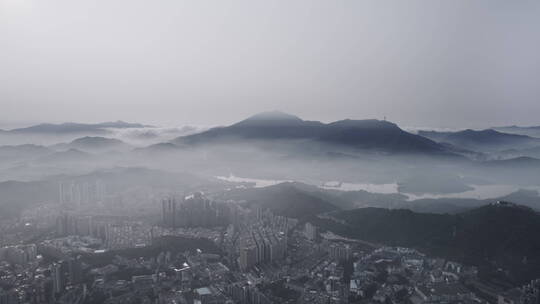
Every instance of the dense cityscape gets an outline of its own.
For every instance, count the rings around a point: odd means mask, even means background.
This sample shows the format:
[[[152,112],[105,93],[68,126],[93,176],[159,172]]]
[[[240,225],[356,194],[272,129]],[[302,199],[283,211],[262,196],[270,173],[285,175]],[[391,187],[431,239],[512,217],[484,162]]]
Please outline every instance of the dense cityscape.
[[[19,219],[2,221],[0,260],[0,304],[39,303],[230,303],[253,304],[280,303],[463,303],[537,304],[540,298],[540,279],[510,290],[498,290],[483,284],[479,278],[477,267],[425,254],[412,248],[386,246],[346,238],[321,229],[312,223],[273,214],[270,210],[257,207],[247,207],[242,202],[230,200],[222,201],[198,192],[186,196],[164,197],[153,205],[154,212],[146,218],[120,215],[114,209],[99,215],[86,212],[87,205],[102,204],[107,198],[106,185],[97,181],[91,185],[78,186],[59,184],[58,204],[40,206],[38,210],[29,210]]]

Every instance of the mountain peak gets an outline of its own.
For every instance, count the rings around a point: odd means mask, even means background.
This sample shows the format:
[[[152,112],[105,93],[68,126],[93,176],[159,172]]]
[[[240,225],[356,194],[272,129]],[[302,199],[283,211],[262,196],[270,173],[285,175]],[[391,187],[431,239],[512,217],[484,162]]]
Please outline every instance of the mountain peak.
[[[291,125],[296,125],[301,124],[305,121],[296,116],[279,111],[268,111],[266,112],[262,112],[249,117],[246,119],[237,123],[232,126],[272,126],[274,125],[278,126]]]
[[[317,121],[303,120],[296,116],[277,111],[260,113],[250,117],[231,126],[211,129],[205,132],[178,138],[172,142],[180,144],[189,144],[211,142],[223,142],[234,139],[273,140],[283,139],[288,140],[301,140],[318,146],[318,148],[335,144],[356,149],[375,151],[383,151],[393,153],[432,153],[436,155],[447,155],[445,147],[423,137],[407,133],[391,122],[372,119],[368,120],[342,120],[327,124]]]
[[[298,117],[281,111],[268,111],[259,113],[252,116],[246,119],[245,121],[250,120],[266,121],[271,120],[280,120],[278,121],[286,120],[297,121],[301,121],[303,120]]]

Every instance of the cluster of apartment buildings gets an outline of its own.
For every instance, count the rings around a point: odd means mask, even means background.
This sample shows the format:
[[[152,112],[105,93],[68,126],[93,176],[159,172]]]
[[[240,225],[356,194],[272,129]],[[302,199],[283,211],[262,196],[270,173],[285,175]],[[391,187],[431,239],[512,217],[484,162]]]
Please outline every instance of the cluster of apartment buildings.
[[[8,246],[0,248],[0,261],[4,260],[10,263],[15,264],[22,265],[36,260],[37,256],[37,246],[34,244],[26,244],[24,245],[20,245]]]
[[[235,214],[237,211],[236,205],[223,202],[219,202],[207,199],[200,193],[196,193],[188,197],[179,199],[175,198],[169,198],[162,200],[162,221],[165,227],[176,228],[181,227],[185,228],[194,227],[206,227],[225,226],[234,221]]]
[[[149,245],[152,240],[152,233],[151,226],[137,221],[117,219],[108,219],[101,217],[88,216],[72,214],[65,212],[57,217],[56,221],[55,232],[57,237],[76,236],[89,236],[95,238],[100,239],[107,249],[118,249]]]
[[[276,261],[284,258],[286,253],[287,245],[287,235],[281,231],[277,231],[263,227],[253,227],[253,229],[247,230],[239,237],[240,253],[238,263],[241,270],[247,270],[258,264]]]
[[[106,194],[106,190],[105,185],[101,180],[96,180],[92,182],[86,181],[82,182],[70,181],[64,181],[59,183],[59,198],[60,204],[70,206],[79,207],[83,205],[86,205],[104,201]]]

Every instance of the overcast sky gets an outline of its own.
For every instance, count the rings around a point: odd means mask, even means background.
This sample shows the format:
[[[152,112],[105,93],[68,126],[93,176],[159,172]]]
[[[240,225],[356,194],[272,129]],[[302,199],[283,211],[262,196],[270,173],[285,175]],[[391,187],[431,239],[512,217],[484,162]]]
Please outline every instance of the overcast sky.
[[[90,1],[56,0],[0,0],[0,122],[42,122],[123,120],[162,124],[227,124],[257,112],[278,109],[298,115],[306,119],[329,121],[345,118],[386,118],[406,126],[454,127],[476,127],[511,124],[540,125],[540,1],[499,0],[349,1],[332,0],[204,1],[94,0]]]

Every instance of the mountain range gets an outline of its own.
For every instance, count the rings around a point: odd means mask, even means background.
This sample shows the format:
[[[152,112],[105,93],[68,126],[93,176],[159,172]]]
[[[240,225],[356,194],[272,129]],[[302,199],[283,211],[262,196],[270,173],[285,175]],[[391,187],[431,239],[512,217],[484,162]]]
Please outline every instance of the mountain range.
[[[58,144],[51,147],[56,150],[76,149],[88,152],[96,152],[119,151],[128,151],[133,148],[129,145],[122,141],[117,139],[95,136],[88,136],[84,137],[78,138],[70,142],[66,143]]]
[[[343,120],[327,123],[305,120],[293,115],[275,111],[259,113],[232,125],[210,129],[190,135],[178,137],[171,141],[167,139],[138,143],[122,141],[118,130],[106,136],[72,133],[64,137],[54,137],[54,144],[0,146],[0,162],[5,170],[4,178],[17,171],[23,179],[32,178],[32,173],[41,169],[48,170],[53,166],[60,172],[68,172],[73,169],[87,170],[89,164],[104,167],[120,163],[125,166],[142,165],[158,169],[191,170],[213,176],[222,176],[234,172],[246,177],[286,180],[310,180],[314,183],[337,181],[356,183],[397,184],[400,191],[418,195],[455,193],[473,190],[473,185],[494,184],[528,186],[535,186],[534,181],[540,179],[540,161],[536,158],[538,150],[536,144],[540,139],[522,135],[509,134],[493,130],[446,132],[422,132],[415,134],[405,131],[394,123],[382,120]],[[74,132],[81,129],[106,130],[110,127],[125,128],[135,128],[145,125],[120,122],[92,124],[61,124],[51,128],[67,128]],[[16,137],[32,142],[46,136],[19,133]],[[148,129],[124,131],[144,131]]]
[[[336,146],[347,149],[355,149],[377,151],[388,153],[418,153],[440,155],[450,154],[445,147],[427,138],[406,132],[393,123],[379,120],[342,120],[326,124],[318,121],[306,121],[292,115],[280,112],[265,112],[253,116],[230,126],[214,128],[197,134],[180,137],[171,142],[182,145],[220,144],[265,141],[287,141],[291,143],[298,143],[312,147]]]
[[[60,124],[51,124],[47,123],[35,125],[27,127],[8,130],[3,130],[4,133],[21,134],[49,134],[54,135],[74,133],[92,133],[97,134],[99,133],[104,134],[108,133],[107,129],[112,128],[117,128],[121,129],[128,128],[138,128],[151,127],[151,126],[135,123],[131,123],[120,121],[114,122],[107,122],[91,124],[69,122]]]
[[[51,153],[52,151],[46,147],[40,145],[28,144],[22,145],[12,145],[0,146],[0,162],[7,161],[16,160],[18,161],[31,159]]]
[[[49,146],[31,144],[13,145],[0,146],[0,162],[39,161],[37,162],[60,161],[66,161],[87,160],[91,153],[122,152],[129,152],[133,147],[120,140],[111,138],[101,137],[94,136],[94,137],[87,136],[85,137],[77,138],[70,142],[66,143],[61,143]]]
[[[540,126],[521,126],[511,125],[513,126],[493,127],[492,129],[502,132],[514,134],[525,135],[540,138]]]
[[[229,126],[213,128],[202,132],[176,138],[169,142],[154,142],[147,149],[151,151],[172,151],[178,147],[194,147],[209,144],[236,144],[243,143],[253,145],[263,143],[269,145],[276,142],[282,143],[281,148],[286,147],[302,153],[307,151],[336,156],[343,156],[360,151],[371,151],[391,154],[460,155],[475,159],[483,159],[482,153],[500,152],[500,156],[507,158],[523,156],[537,157],[540,144],[540,138],[524,135],[540,129],[540,127],[520,127],[516,126],[500,127],[478,131],[470,129],[454,132],[420,131],[416,134],[407,132],[391,122],[372,119],[362,120],[345,119],[329,123],[305,120],[293,115],[277,111],[260,113]],[[51,147],[55,150],[72,148],[92,152],[108,149],[127,151],[133,148],[117,139],[102,137],[115,129],[147,128],[152,126],[136,123],[117,121],[91,124],[78,123],[42,124],[21,128],[2,131],[2,134],[23,135],[89,135],[83,138],[67,138],[72,142]],[[145,150],[139,146],[139,150]]]
[[[540,139],[524,135],[504,133],[491,129],[481,130],[480,131],[468,129],[463,131],[451,132],[423,131],[419,131],[418,135],[428,138],[440,143],[448,143],[455,146],[480,152],[500,151],[507,149],[522,149],[540,146]]]

